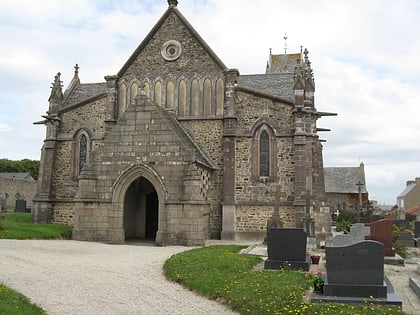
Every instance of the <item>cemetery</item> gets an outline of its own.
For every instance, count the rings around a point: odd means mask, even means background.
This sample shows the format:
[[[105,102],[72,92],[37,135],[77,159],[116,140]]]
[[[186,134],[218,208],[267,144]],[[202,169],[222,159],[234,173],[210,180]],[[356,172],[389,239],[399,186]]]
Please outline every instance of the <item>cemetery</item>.
[[[313,282],[313,290],[309,295],[309,300],[314,303],[321,302],[360,304],[367,303],[385,305],[392,307],[403,307],[403,299],[407,299],[407,290],[413,296],[420,298],[420,252],[417,246],[420,233],[420,221],[392,220],[379,217],[362,223],[352,223],[347,230],[337,232],[333,226],[330,236],[321,235],[318,239],[316,232],[313,236],[314,227],[310,230],[304,228],[283,228],[281,224],[277,224],[268,229],[266,242],[247,251],[247,253],[266,257],[264,264],[264,270],[277,270],[283,268],[305,272],[305,276]],[[397,290],[402,290],[402,296]],[[393,285],[396,280],[397,288]]]

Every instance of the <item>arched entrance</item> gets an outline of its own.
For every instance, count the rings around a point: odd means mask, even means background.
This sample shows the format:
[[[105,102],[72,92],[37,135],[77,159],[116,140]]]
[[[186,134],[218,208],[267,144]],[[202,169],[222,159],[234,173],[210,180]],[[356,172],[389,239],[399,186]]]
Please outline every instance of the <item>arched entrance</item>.
[[[131,183],[126,192],[124,200],[124,225],[125,239],[134,239],[138,238],[151,239],[155,239],[158,227],[159,202],[157,193],[152,183],[144,177],[139,177]]]

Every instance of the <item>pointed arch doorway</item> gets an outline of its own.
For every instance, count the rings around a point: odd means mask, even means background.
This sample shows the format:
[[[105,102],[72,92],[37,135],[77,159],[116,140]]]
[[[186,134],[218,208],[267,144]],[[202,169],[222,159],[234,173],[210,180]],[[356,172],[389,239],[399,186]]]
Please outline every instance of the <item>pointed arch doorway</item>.
[[[135,239],[144,239],[155,240],[158,229],[159,209],[159,204],[158,195],[152,183],[144,177],[139,177],[131,183],[126,192],[124,200],[124,226],[125,238],[126,240]]]

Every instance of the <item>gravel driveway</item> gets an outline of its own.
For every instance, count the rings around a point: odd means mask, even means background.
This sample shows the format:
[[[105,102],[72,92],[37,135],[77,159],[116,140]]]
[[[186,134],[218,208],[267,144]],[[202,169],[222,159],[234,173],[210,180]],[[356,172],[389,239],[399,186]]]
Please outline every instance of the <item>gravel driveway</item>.
[[[0,240],[0,282],[18,291],[28,297],[34,303],[42,307],[50,315],[79,314],[99,314],[103,315],[136,314],[236,314],[217,302],[211,301],[166,280],[161,272],[164,261],[172,255],[190,248],[180,246],[158,247],[146,244],[120,245],[112,245],[99,243],[56,240]]]

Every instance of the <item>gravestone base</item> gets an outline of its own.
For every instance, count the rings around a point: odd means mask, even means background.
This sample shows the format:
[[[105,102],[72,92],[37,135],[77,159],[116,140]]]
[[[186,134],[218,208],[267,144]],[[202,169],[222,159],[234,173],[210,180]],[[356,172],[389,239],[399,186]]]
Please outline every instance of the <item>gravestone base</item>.
[[[367,302],[372,304],[387,305],[393,305],[398,307],[402,307],[402,301],[399,295],[395,291],[391,283],[388,278],[384,275],[384,284],[386,292],[384,297],[360,296],[348,296],[328,295],[325,290],[325,284],[324,287],[324,294],[318,294],[314,293],[311,297],[311,302],[320,302],[335,303],[358,304],[364,304]]]
[[[368,298],[366,297],[385,298],[387,295],[387,287],[384,281],[384,285],[373,285],[359,284],[361,285],[353,284],[328,284],[327,281],[324,285],[324,294],[334,296],[359,297],[363,297]]]
[[[411,288],[416,294],[420,299],[420,278],[410,277],[409,280],[409,285]]]
[[[276,260],[266,259],[264,263],[264,269],[279,269],[283,268],[293,270],[300,270],[307,271],[309,270],[310,262],[310,256],[311,255],[307,254],[306,261],[286,261]]]
[[[418,275],[414,276],[409,278],[409,285],[411,288],[416,294],[420,299],[420,263],[418,264],[417,265],[417,271]]]
[[[393,256],[385,256],[384,259],[384,264],[392,265],[403,266],[401,267],[405,266],[405,262],[403,258],[400,255],[396,254]]]

